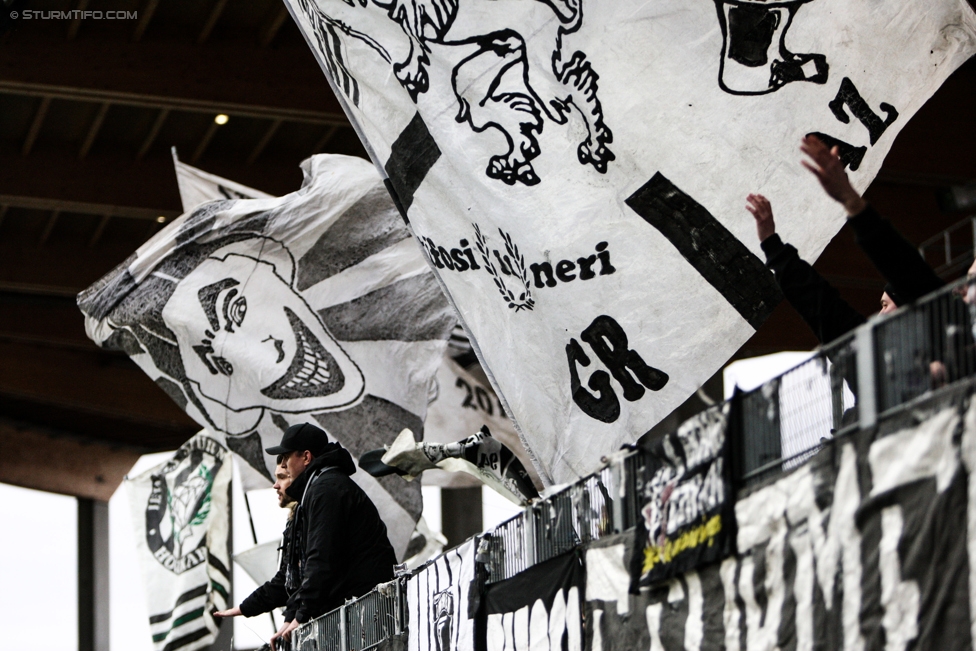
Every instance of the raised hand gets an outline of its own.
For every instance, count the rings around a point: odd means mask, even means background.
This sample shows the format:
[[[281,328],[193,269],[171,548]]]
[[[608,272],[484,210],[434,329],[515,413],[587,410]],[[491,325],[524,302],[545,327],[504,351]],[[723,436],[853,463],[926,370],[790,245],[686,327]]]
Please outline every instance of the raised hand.
[[[769,237],[775,234],[775,225],[770,202],[763,195],[755,194],[749,194],[747,197],[747,203],[746,208],[754,217],[756,221],[757,232],[760,242],[764,241]]]
[[[849,216],[853,216],[863,211],[866,206],[866,202],[854,189],[850,183],[839,156],[837,147],[830,149],[818,138],[812,135],[807,135],[802,139],[801,151],[811,159],[801,161],[802,165],[815,175],[826,192],[830,197],[843,204]]]

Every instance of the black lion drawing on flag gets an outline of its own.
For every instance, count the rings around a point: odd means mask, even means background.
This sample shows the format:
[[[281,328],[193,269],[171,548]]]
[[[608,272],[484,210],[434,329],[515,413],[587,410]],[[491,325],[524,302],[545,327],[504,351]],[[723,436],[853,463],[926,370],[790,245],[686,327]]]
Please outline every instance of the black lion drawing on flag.
[[[615,156],[608,146],[614,137],[606,124],[598,94],[598,77],[583,51],[566,52],[563,37],[578,30],[583,20],[582,0],[525,0],[503,3],[491,0],[496,6],[465,19],[465,8],[479,9],[486,0],[321,0],[297,0],[316,37],[316,47],[337,88],[357,107],[361,100],[359,82],[349,67],[343,39],[353,38],[367,45],[392,67],[393,74],[414,102],[430,89],[429,65],[432,45],[450,46],[453,53],[451,82],[458,107],[457,122],[467,123],[476,134],[493,128],[506,137],[508,151],[492,155],[485,174],[508,184],[536,185],[540,180],[531,161],[541,154],[538,138],[546,119],[558,125],[566,125],[575,109],[587,133],[576,149],[579,162],[603,174]],[[510,5],[518,11],[508,11],[502,4]],[[392,20],[392,29],[383,29]]]

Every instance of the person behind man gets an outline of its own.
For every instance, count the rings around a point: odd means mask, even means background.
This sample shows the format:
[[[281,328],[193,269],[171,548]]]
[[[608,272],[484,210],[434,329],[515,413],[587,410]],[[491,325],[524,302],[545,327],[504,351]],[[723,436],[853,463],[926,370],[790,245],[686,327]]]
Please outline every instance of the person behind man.
[[[279,568],[274,577],[257,588],[236,607],[213,613],[216,618],[229,618],[239,616],[252,617],[269,612],[276,608],[285,608],[288,603],[289,592],[286,588],[286,576],[288,565],[288,551],[292,533],[296,503],[285,491],[293,483],[282,460],[278,465],[275,473],[276,481],[273,487],[276,492],[280,508],[289,508],[288,519],[284,530],[280,552]],[[294,613],[285,609],[284,615],[285,625],[294,618]]]
[[[801,161],[817,178],[828,195],[844,206],[858,243],[888,283],[881,297],[881,314],[886,314],[944,286],[943,282],[923,260],[916,249],[909,243],[861,197],[851,185],[836,147],[830,149],[813,135],[803,138],[801,149],[810,159]],[[760,244],[785,296],[811,328],[821,343],[828,343],[865,322],[865,318],[842,299],[837,291],[808,264],[800,258],[795,248],[783,242],[776,232],[770,203],[763,195],[749,193],[747,208],[755,218]]]
[[[293,619],[272,638],[272,649],[279,637],[289,638],[291,631],[310,620],[342,605],[347,599],[364,595],[378,584],[393,580],[396,556],[376,507],[365,493],[350,477],[357,470],[350,453],[335,442],[330,442],[326,433],[318,427],[306,423],[288,427],[279,446],[266,449],[267,454],[282,455],[282,461],[293,481],[285,493],[298,502],[289,549],[286,588],[290,593],[288,611],[294,613]]]

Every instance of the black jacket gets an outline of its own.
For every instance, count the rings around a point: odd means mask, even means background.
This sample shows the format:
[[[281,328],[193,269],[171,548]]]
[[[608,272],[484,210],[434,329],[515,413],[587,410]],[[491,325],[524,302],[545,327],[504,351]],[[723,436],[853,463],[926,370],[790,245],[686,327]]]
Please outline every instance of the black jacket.
[[[807,263],[801,259],[793,246],[783,243],[779,236],[775,234],[762,242],[761,246],[767,258],[767,266],[772,269],[779,285],[787,299],[813,331],[821,343],[829,343],[865,322],[865,318],[842,299],[837,291]],[[873,207],[869,207],[849,220],[858,243],[878,270],[896,291],[902,304],[914,302],[923,296],[944,286],[943,282],[923,260],[916,249],[897,233],[888,221],[881,218]]]
[[[290,549],[286,586],[290,594],[288,610],[294,612],[294,620],[304,623],[342,605],[346,599],[363,595],[380,583],[392,580],[396,556],[387,536],[386,527],[369,497],[349,476],[357,471],[349,452],[336,443],[329,443],[325,452],[314,460],[285,492],[298,502]]]
[[[899,295],[899,306],[915,302],[920,298],[943,287],[945,284],[922,258],[917,249],[904,239],[887,220],[882,218],[869,204],[861,213],[850,218],[849,222],[854,230],[856,240],[880,273]]]
[[[240,604],[240,609],[242,614],[247,617],[251,617],[271,611],[275,608],[284,608],[288,603],[289,594],[285,584],[288,565],[288,556],[294,521],[294,517],[289,517],[283,535],[279,568],[274,577],[256,589],[245,599]],[[285,620],[289,621],[294,618],[294,612],[286,609],[284,614]]]

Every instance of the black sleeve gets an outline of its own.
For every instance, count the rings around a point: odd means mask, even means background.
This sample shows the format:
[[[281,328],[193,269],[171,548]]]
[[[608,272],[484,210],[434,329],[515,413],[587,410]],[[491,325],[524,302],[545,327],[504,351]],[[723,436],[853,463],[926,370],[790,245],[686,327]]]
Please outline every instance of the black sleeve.
[[[314,490],[313,495],[305,495],[308,527],[305,543],[305,564],[302,584],[293,596],[292,602],[296,604],[295,619],[302,624],[325,612],[325,605],[335,602],[335,593],[343,569],[336,566],[336,561],[342,558],[341,549],[346,511],[348,507],[348,495],[343,488],[323,477],[307,490]]]
[[[284,607],[288,602],[288,596],[285,586],[285,580],[287,569],[287,552],[283,552],[277,573],[268,581],[256,589],[246,598],[240,604],[241,613],[246,617],[250,617],[269,612],[276,608]],[[286,550],[289,542],[286,530],[282,549]]]
[[[830,342],[865,322],[865,318],[842,299],[837,291],[807,263],[801,259],[793,246],[783,243],[780,237],[774,234],[762,242],[761,246],[767,258],[767,266],[773,271],[778,284],[789,302],[809,326],[822,344]]]
[[[849,219],[858,243],[884,278],[891,284],[904,301],[913,302],[925,295],[944,286],[944,282],[940,279],[919,254],[918,250],[901,236],[889,221],[882,218],[869,204],[862,212]]]

